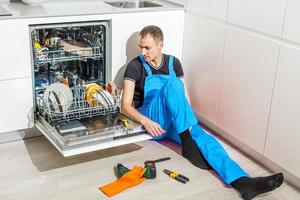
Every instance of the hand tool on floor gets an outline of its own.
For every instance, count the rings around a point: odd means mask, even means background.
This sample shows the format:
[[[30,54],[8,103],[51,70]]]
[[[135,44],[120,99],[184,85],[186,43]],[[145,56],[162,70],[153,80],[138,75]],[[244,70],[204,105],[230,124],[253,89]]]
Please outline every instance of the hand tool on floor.
[[[144,162],[144,168],[146,169],[144,174],[143,175],[144,178],[148,179],[152,179],[156,178],[156,168],[155,163],[161,162],[164,161],[172,159],[170,157],[166,157],[164,158],[163,158],[155,160],[148,160]],[[117,171],[118,177],[120,177],[124,174],[129,171],[129,169],[123,165],[119,163],[117,165]]]
[[[185,184],[186,183],[189,181],[189,177],[188,179],[187,177],[176,172],[171,171],[166,169],[165,169],[162,171],[170,177],[180,182]]]
[[[116,167],[117,171],[117,176],[120,177],[124,175],[125,173],[129,171],[129,168],[126,167],[120,163],[118,163]]]

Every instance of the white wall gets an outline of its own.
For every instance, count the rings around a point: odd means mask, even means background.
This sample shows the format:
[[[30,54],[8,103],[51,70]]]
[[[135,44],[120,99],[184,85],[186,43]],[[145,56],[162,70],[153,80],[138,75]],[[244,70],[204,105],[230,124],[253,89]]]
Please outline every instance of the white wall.
[[[300,73],[300,30],[299,17],[300,1],[292,0],[186,0],[185,4],[186,10],[182,63],[184,67],[185,75],[191,95],[192,105],[196,113],[203,122],[213,126],[220,130],[219,134],[228,138],[233,138],[232,142],[254,153],[276,165],[276,169],[284,170],[292,182],[299,187],[300,181],[300,153],[299,115],[300,103],[299,77]]]

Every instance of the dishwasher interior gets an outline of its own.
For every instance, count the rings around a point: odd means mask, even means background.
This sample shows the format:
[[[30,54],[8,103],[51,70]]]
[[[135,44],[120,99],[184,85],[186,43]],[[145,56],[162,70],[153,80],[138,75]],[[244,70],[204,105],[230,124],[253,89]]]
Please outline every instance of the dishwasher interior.
[[[110,81],[111,77],[110,54],[110,21],[98,21],[96,22],[84,22],[53,24],[31,25],[30,32],[32,47],[33,82],[35,106],[35,125],[64,156],[68,156],[111,147],[142,140],[149,139],[141,125],[127,118],[120,113],[120,102],[122,90],[115,88],[114,84]]]

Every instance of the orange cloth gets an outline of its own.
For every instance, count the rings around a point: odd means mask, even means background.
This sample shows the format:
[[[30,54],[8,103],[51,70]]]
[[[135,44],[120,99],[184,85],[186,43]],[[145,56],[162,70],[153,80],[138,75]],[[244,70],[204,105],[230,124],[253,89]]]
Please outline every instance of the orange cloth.
[[[110,197],[119,193],[129,188],[137,185],[141,183],[146,179],[142,177],[146,170],[146,168],[142,168],[137,166],[134,166],[132,170],[131,170],[126,173],[116,181],[103,186],[98,188],[103,192],[103,193]]]

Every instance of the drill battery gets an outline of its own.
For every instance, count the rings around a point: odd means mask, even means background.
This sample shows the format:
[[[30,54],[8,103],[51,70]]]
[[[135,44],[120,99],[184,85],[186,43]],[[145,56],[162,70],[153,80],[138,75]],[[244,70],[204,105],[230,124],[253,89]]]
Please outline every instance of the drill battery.
[[[156,160],[148,160],[144,162],[144,168],[146,168],[146,170],[144,174],[143,175],[144,178],[148,179],[152,179],[156,178],[157,172],[156,168],[155,163],[164,161],[169,160],[170,160],[170,157],[166,157]],[[125,173],[129,171],[129,169],[123,165],[119,163],[118,163],[116,167],[117,169],[117,173],[118,177],[120,177],[125,174]]]

